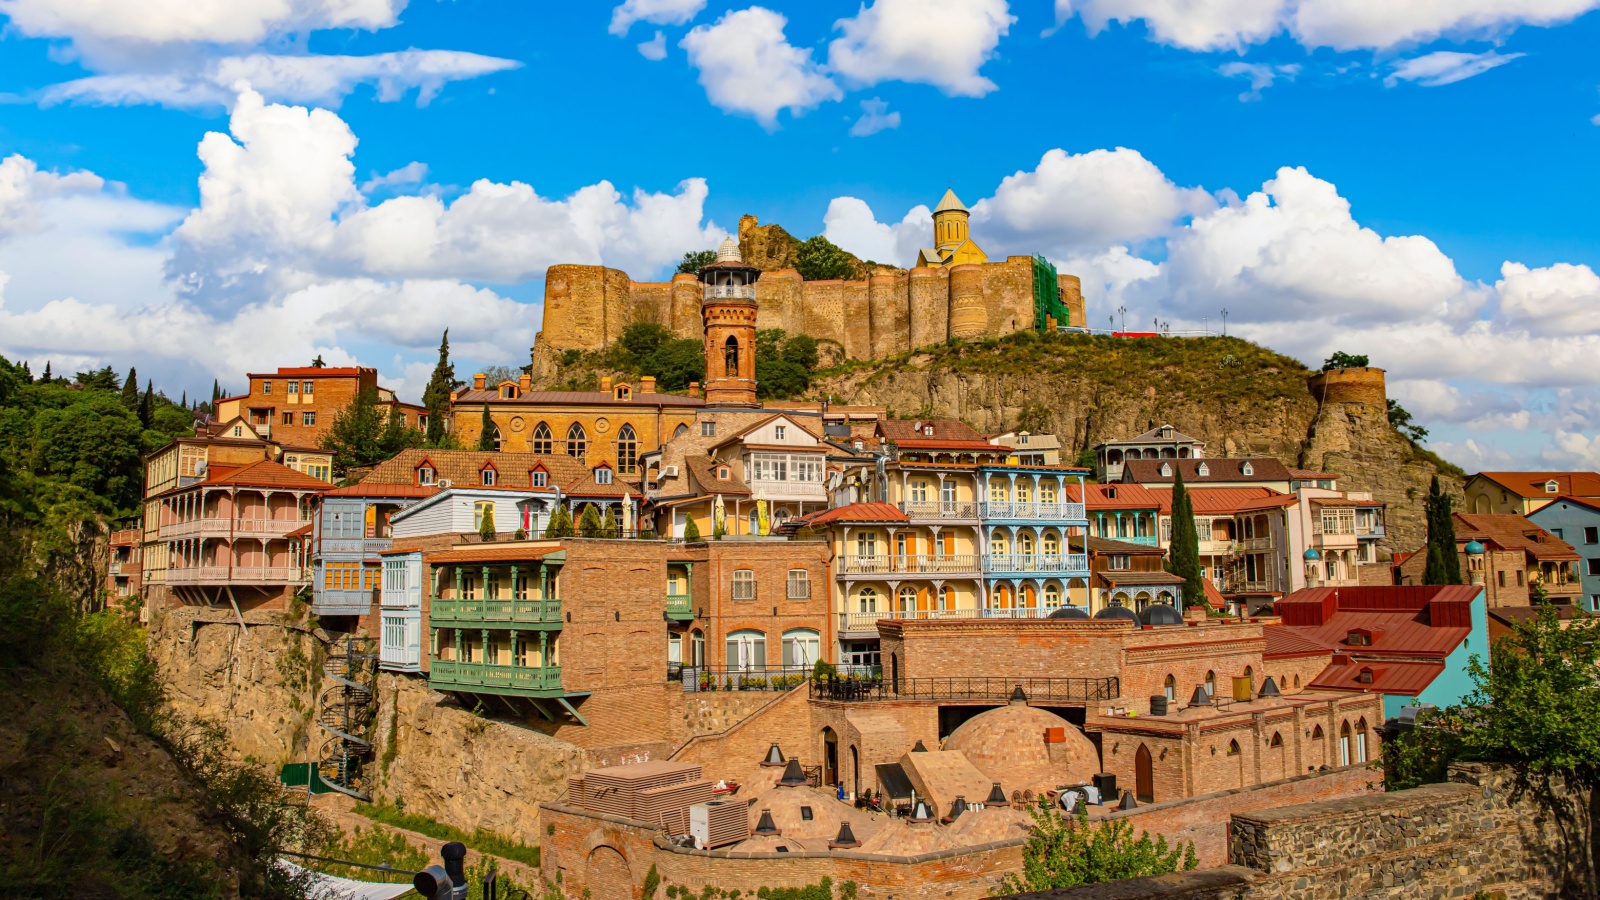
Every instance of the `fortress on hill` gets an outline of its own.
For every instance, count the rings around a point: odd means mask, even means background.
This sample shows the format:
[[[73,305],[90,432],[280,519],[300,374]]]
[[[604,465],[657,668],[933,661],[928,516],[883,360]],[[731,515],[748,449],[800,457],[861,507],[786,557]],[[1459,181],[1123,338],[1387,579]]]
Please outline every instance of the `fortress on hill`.
[[[1028,329],[1083,328],[1086,319],[1079,277],[1059,274],[1043,257],[1014,256],[992,263],[968,233],[969,211],[950,190],[932,214],[934,246],[920,250],[915,266],[908,270],[879,265],[860,279],[805,281],[791,265],[791,248],[774,247],[775,226],[760,226],[755,216],[743,216],[738,232],[742,257],[763,272],[755,286],[759,329],[776,329],[838,343],[849,358],[877,359],[955,338],[976,340]],[[600,266],[561,264],[547,269],[542,327],[534,349],[534,366],[548,372],[564,350],[598,350],[616,340],[630,323],[656,322],[682,338],[703,339],[702,286],[694,274],[678,274],[670,282],[635,282],[624,271]]]

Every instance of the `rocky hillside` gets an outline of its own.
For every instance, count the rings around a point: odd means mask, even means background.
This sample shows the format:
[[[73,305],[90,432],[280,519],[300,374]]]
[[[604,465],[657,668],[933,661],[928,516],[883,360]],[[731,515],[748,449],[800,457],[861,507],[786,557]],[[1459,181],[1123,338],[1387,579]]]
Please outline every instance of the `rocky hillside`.
[[[1369,490],[1389,506],[1386,551],[1409,550],[1425,541],[1421,502],[1435,472],[1459,491],[1459,470],[1410,443],[1389,424],[1386,410],[1362,403],[1319,405],[1305,385],[1312,372],[1297,361],[1236,338],[1126,340],[1084,335],[1037,335],[1025,332],[976,344],[951,344],[872,364],[849,364],[820,374],[811,391],[844,402],[885,406],[896,416],[954,417],[990,433],[1018,427],[1058,434],[1068,460],[1103,440],[1132,437],[1164,422],[1205,441],[1209,456],[1274,456],[1289,466],[1328,470],[1344,476],[1344,489]]]
[[[765,272],[796,268],[797,253],[802,240],[794,237],[778,224],[760,225],[756,216],[746,215],[741,218],[738,235],[741,254],[744,261]],[[864,279],[873,274],[894,272],[903,270],[870,261],[863,261],[841,248],[839,252],[849,259],[852,269],[850,279]]]

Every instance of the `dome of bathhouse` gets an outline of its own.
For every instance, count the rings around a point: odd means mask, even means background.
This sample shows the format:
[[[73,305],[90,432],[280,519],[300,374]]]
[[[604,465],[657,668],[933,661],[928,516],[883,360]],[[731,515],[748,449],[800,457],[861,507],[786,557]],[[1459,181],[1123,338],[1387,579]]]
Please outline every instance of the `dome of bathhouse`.
[[[742,262],[742,257],[738,243],[731,235],[719,246],[716,256],[716,262]]]
[[[1064,606],[1048,614],[1047,618],[1054,619],[1086,619],[1090,617],[1085,611],[1079,608],[1071,606]]]
[[[1032,818],[1028,811],[1015,808],[986,807],[981,810],[966,810],[948,826],[949,835],[960,844],[968,846],[1026,837],[1032,825]]]
[[[1137,613],[1128,607],[1118,606],[1107,606],[1095,614],[1092,618],[1102,620],[1121,619],[1131,622],[1136,625],[1142,624]]]
[[[1014,701],[1006,706],[979,714],[958,727],[943,743],[942,750],[961,752],[972,765],[990,779],[1003,782],[1007,790],[1051,790],[1059,785],[1088,783],[1099,770],[1098,754],[1089,739],[1075,726],[1055,714]]]
[[[1180,626],[1185,624],[1182,613],[1172,606],[1165,603],[1154,603],[1147,607],[1140,617],[1142,624],[1152,626]]]
[[[886,819],[840,801],[832,791],[810,787],[787,787],[779,785],[755,796],[749,810],[752,834],[754,833],[763,814],[768,814],[783,836],[804,841],[810,846],[827,847],[828,841],[837,835],[841,820],[848,820],[858,840],[864,841],[882,827]]]

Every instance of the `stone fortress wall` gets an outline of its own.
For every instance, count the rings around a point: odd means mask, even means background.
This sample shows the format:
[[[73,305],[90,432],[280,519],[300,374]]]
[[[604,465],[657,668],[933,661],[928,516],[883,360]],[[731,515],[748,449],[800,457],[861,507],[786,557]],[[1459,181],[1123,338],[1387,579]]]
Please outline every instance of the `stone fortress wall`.
[[[1014,255],[1001,262],[959,265],[948,268],[881,269],[863,280],[804,281],[792,267],[764,272],[756,287],[759,329],[775,328],[838,343],[849,358],[878,359],[956,338],[978,340],[1034,327],[1033,259]],[[657,322],[681,338],[704,339],[701,312],[702,286],[692,275],[680,274],[668,282],[635,282],[623,271],[599,266],[562,264],[547,270],[542,329],[535,340],[535,371],[544,371],[564,350],[599,350],[617,339],[628,325],[637,322]],[[1058,287],[1071,315],[1070,325],[1083,326],[1086,317],[1079,277],[1060,274]],[[754,258],[759,248],[740,247],[746,258]]]

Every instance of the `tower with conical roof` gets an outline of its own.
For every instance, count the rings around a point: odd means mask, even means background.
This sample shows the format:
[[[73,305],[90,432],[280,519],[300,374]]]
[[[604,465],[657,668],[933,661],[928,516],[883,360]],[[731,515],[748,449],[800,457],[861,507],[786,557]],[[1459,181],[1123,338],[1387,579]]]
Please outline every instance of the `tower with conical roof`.
[[[700,269],[697,276],[703,285],[702,311],[705,339],[705,398],[709,406],[755,407],[757,403],[755,372],[755,340],[757,309],[755,286],[761,271],[743,262],[738,243],[730,236],[718,249],[716,261]]]
[[[932,213],[934,232],[934,247],[920,250],[917,265],[927,267],[947,267],[961,264],[987,262],[987,255],[970,239],[969,228],[970,212],[951,189],[947,190]]]

